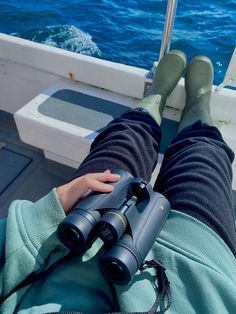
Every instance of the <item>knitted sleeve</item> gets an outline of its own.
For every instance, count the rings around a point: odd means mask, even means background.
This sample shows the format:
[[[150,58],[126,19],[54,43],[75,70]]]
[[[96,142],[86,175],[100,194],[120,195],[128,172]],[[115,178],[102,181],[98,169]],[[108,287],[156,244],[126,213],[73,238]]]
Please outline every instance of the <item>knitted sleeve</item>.
[[[10,291],[30,274],[36,271],[41,271],[69,252],[60,242],[56,231],[58,225],[66,215],[61,206],[54,189],[47,195],[34,203],[29,201],[21,200],[14,201],[10,207],[7,220],[2,220],[0,224],[1,231],[0,232],[1,237],[0,244],[1,253],[0,272],[0,289],[1,295],[5,295]],[[49,254],[53,251],[54,254]]]

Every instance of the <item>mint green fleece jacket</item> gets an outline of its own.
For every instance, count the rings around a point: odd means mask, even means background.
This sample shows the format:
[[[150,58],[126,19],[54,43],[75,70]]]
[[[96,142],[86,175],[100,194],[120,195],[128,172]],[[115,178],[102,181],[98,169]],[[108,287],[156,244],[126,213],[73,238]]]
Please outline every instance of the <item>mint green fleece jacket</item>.
[[[179,313],[183,314],[200,313],[232,313],[236,313],[236,261],[230,250],[218,236],[205,225],[185,214],[172,210],[160,235],[146,259],[157,258],[162,261],[166,268],[173,295],[173,303],[167,313]],[[56,233],[57,227],[65,215],[54,190],[34,204],[28,201],[15,201],[10,206],[8,218],[0,222],[0,249],[1,253],[0,270],[0,294],[4,296],[33,271],[42,271],[57,260],[68,253],[67,249],[60,243]],[[83,255],[67,261],[44,279],[31,285],[18,290],[5,301],[0,308],[0,313],[6,314],[19,313],[48,313],[46,312],[76,310],[88,313],[109,312],[112,306],[113,296],[109,285],[99,271],[98,264],[102,243],[98,240],[93,244],[92,248]],[[136,274],[132,282],[127,286],[115,287],[118,300],[122,311],[145,311],[152,307],[155,300],[155,292],[153,286],[155,275],[152,270]]]

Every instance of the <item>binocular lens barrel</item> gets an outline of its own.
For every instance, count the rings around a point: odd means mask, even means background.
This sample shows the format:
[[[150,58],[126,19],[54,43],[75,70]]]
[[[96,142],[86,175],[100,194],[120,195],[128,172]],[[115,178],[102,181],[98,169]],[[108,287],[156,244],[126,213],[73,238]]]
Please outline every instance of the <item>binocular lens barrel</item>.
[[[108,251],[102,256],[99,262],[99,266],[104,276],[111,282],[118,285],[124,285],[129,283],[131,279],[138,269],[139,267],[137,260],[134,254],[129,250],[118,243],[117,243]]]
[[[96,217],[94,212],[94,216],[81,210],[79,211],[74,211],[64,219],[58,228],[58,235],[62,243],[68,248],[74,251],[79,252],[83,251],[88,244],[89,246],[89,241],[92,240],[91,231],[99,218],[100,214],[98,213]]]
[[[65,227],[61,229],[62,236],[65,240],[71,247],[75,247],[75,248],[80,246],[81,244],[81,237],[77,229],[76,231],[73,226],[65,226]]]

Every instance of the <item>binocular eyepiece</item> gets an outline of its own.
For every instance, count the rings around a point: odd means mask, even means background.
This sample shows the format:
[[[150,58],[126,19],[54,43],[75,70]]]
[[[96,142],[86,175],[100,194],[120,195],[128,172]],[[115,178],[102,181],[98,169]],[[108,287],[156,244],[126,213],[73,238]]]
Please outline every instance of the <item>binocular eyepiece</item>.
[[[58,227],[58,235],[62,243],[69,249],[79,253],[86,251],[98,237],[102,239],[106,248],[104,255],[100,258],[99,263],[100,269],[106,278],[114,284],[123,285],[129,283],[134,275],[140,267],[149,251],[153,245],[167,218],[170,209],[170,205],[167,199],[159,193],[153,191],[149,182],[148,184],[141,178],[134,178],[128,171],[118,170],[113,172],[119,174],[121,178],[118,182],[111,184],[115,186],[111,193],[101,193],[93,192],[86,198],[78,202],[68,216],[62,221]]]

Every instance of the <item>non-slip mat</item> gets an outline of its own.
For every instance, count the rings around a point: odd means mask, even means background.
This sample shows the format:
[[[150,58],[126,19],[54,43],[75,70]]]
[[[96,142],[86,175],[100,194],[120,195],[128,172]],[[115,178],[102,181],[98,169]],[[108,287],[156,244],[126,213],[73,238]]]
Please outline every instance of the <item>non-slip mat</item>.
[[[4,204],[9,197],[14,193],[17,188],[23,184],[25,180],[31,172],[43,159],[42,155],[13,144],[7,144],[6,142],[5,146],[0,149],[0,177],[1,175],[0,184],[0,208]]]
[[[89,130],[98,132],[102,129],[111,121],[115,118],[120,116],[121,114],[130,109],[128,106],[123,105],[103,99],[78,92],[71,90],[66,89],[62,89],[53,94],[38,107],[38,111],[42,114],[64,122],[66,122]]]

